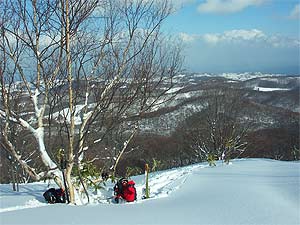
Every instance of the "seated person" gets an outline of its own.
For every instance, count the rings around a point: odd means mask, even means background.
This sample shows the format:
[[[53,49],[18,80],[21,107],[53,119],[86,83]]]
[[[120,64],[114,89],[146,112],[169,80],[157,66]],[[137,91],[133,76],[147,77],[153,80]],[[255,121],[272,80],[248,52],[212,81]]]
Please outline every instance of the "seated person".
[[[117,183],[114,188],[115,198],[115,202],[118,203],[120,202],[120,199],[122,199],[126,201],[127,202],[134,202],[132,201],[136,200],[136,188],[134,187],[135,183],[133,180],[128,181],[128,179],[122,178],[117,182]]]

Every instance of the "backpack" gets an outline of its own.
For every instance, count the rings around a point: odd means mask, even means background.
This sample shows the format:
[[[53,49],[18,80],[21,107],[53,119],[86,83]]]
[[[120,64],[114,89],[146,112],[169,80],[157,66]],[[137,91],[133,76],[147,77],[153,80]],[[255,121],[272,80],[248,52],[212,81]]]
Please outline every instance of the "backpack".
[[[134,191],[134,200],[137,200],[137,192],[135,186],[135,184],[129,184],[127,185],[133,187]]]
[[[128,179],[127,179],[123,177],[124,178],[119,179],[117,183],[115,184],[114,189],[114,195],[119,196],[123,196],[124,192],[123,194],[123,187],[122,183],[125,179],[128,183]],[[138,199],[137,198],[136,188],[135,188],[134,184],[129,184],[127,185],[133,188],[135,193],[134,193],[135,195],[134,200]]]
[[[51,188],[47,190],[43,195],[46,201],[51,204],[58,203],[66,203],[66,199],[64,190],[60,188],[59,189]]]
[[[114,188],[114,194],[117,195],[122,195],[123,193],[123,188],[122,181],[126,180],[128,181],[127,179],[123,177],[124,178],[119,179],[115,185]]]

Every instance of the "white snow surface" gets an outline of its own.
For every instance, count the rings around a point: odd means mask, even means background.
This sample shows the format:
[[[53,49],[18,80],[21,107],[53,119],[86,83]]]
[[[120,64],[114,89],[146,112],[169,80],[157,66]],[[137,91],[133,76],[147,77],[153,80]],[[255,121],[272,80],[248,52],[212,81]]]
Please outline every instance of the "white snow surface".
[[[11,185],[0,184],[0,224],[6,225],[13,224],[82,224],[86,225],[93,224],[166,224],[232,224],[248,224],[293,225],[300,224],[300,162],[286,162],[263,159],[242,159],[233,161],[228,165],[218,162],[216,168],[208,167],[206,163],[152,173],[149,179],[151,198],[146,200],[141,200],[141,193],[144,186],[144,176],[131,177],[136,183],[138,198],[136,202],[132,203],[118,204],[108,203],[104,196],[111,192],[112,184],[107,184],[106,190],[98,194],[98,201],[88,205],[46,204],[41,194],[49,188],[46,183],[41,182],[21,185],[19,193],[11,191]]]
[[[292,89],[284,88],[273,88],[259,87],[254,87],[254,90],[264,92],[279,91],[288,91]]]

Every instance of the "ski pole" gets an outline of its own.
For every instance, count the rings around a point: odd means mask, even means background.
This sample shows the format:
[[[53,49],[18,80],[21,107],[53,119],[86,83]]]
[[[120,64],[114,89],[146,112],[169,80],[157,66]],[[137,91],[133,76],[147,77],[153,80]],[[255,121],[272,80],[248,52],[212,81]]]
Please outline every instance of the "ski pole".
[[[146,199],[149,198],[149,194],[150,196],[149,191],[150,193],[149,188],[149,181],[148,183],[149,177],[149,166],[146,162],[145,167],[145,197]]]

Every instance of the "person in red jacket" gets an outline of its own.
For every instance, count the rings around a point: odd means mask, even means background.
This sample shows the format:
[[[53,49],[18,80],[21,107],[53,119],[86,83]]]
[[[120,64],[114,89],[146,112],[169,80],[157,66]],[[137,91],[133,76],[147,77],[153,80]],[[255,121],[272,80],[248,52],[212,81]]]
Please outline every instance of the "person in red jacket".
[[[115,189],[115,202],[118,203],[120,202],[120,199],[123,199],[128,202],[134,202],[132,201],[136,200],[136,190],[134,186],[135,184],[136,183],[132,180],[128,181],[127,179],[121,178],[123,179],[119,180],[114,189]]]

